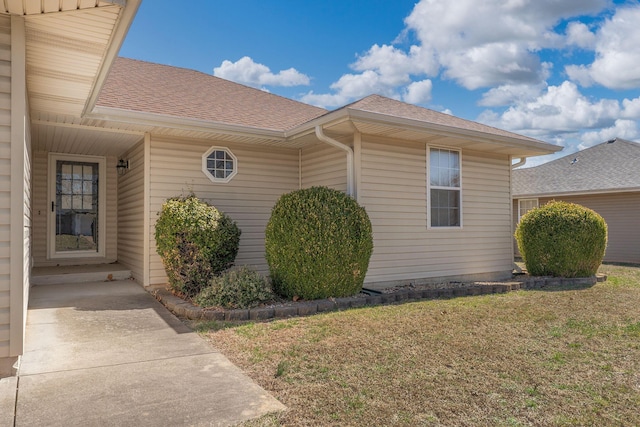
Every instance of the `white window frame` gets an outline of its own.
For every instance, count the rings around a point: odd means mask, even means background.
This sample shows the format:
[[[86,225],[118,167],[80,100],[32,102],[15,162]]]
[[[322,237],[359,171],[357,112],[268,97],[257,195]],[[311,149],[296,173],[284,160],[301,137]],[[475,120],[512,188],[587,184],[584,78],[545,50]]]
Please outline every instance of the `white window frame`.
[[[532,209],[538,208],[539,206],[539,199],[537,198],[527,198],[525,199],[518,199],[518,224],[520,221],[522,216],[522,212],[521,203],[524,202],[529,202],[534,201],[535,203],[535,207],[529,209],[527,212]]]
[[[235,177],[238,172],[238,162],[237,158],[229,148],[225,147],[217,146],[213,146],[202,155],[202,171],[212,182],[217,183],[228,183]],[[228,156],[232,158],[233,164],[233,170],[230,175],[225,178],[217,178],[209,171],[207,161],[209,155],[216,151],[222,151],[226,152]]]
[[[461,230],[463,227],[463,180],[462,178],[463,172],[462,163],[463,165],[462,150],[457,148],[440,146],[434,146],[426,145],[426,163],[427,205],[427,229],[432,230]],[[459,187],[451,187],[431,186],[430,179],[431,169],[430,165],[431,155],[431,149],[437,149],[441,150],[454,151],[458,153],[460,177]],[[460,203],[459,210],[459,226],[432,226],[431,215],[431,189],[453,190],[458,191]]]

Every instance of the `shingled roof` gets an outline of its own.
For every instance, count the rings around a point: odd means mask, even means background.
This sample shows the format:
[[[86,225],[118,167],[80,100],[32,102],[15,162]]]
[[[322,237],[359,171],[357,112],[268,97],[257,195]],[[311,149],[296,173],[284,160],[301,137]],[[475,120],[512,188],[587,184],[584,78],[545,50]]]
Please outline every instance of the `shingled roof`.
[[[271,130],[284,131],[294,127],[326,113],[326,110],[236,83],[194,70],[158,64],[127,58],[117,58],[114,63],[97,101],[97,106],[192,119]]]
[[[331,123],[333,132],[341,132],[335,127],[346,120],[362,123],[376,122],[376,124],[406,131],[405,126],[412,127],[415,135],[420,133],[443,134],[484,139],[484,143],[508,154],[527,155],[549,154],[560,148],[535,139],[378,95],[372,95],[333,111],[327,110],[236,83],[194,70],[124,58],[116,58],[97,100],[95,109],[91,112],[92,118],[105,119],[115,122],[121,120],[130,125],[130,119],[142,127],[154,125],[166,130],[172,126],[191,127],[199,129],[239,132],[248,132],[254,135],[272,132],[269,137],[288,142],[306,137],[317,126]],[[380,131],[379,126],[372,131]]]
[[[500,136],[538,143],[542,142],[541,141],[493,127],[447,114],[377,95],[371,95],[342,108],[346,109],[364,111],[396,117],[421,121],[437,125],[483,133],[489,135]]]
[[[550,196],[558,194],[593,193],[620,191],[640,190],[640,143],[619,139],[614,139],[532,168],[517,169],[513,171],[513,196],[518,198],[530,196]]]

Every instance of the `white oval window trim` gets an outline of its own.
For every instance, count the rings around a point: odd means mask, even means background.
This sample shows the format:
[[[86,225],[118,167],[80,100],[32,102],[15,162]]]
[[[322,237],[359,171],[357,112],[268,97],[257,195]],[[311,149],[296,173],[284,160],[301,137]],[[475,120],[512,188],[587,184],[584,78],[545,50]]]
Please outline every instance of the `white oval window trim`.
[[[236,156],[228,148],[213,146],[202,155],[202,171],[212,182],[221,183],[227,183],[237,174],[238,168],[238,164]],[[209,158],[212,154],[214,158]]]

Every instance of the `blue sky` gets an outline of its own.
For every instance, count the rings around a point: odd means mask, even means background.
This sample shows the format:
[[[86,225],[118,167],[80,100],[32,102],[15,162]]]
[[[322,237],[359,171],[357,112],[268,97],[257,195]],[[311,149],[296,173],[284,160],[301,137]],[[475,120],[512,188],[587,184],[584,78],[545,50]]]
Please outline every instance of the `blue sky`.
[[[278,0],[191,0],[188,7],[177,8],[172,0],[144,0],[120,52],[123,56],[198,70],[332,110],[374,92],[418,105],[523,134],[566,147],[555,158],[615,137],[640,141],[640,6],[637,0],[483,0],[334,0],[312,1]],[[527,165],[536,165],[553,157],[532,158]]]

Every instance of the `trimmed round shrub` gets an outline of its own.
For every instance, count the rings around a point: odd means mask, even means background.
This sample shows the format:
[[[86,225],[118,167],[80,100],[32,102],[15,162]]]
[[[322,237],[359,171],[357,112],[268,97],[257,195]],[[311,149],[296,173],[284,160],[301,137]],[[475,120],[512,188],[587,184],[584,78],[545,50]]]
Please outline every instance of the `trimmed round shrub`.
[[[212,279],[207,287],[203,288],[194,300],[200,307],[221,307],[229,309],[242,308],[250,308],[255,307],[266,301],[272,300],[274,296],[268,279],[248,267],[244,266],[237,269],[229,270]]]
[[[522,217],[515,234],[519,249],[529,274],[537,276],[550,276],[571,278],[593,276],[602,262],[607,244],[607,226],[603,218],[591,209],[572,203],[553,201],[541,207],[530,211]]]
[[[193,194],[186,197],[176,197],[167,200],[163,205],[155,227],[155,236],[157,251],[163,261],[171,289],[192,298],[216,275],[232,266],[238,251],[241,232],[235,223],[226,215]]]
[[[324,187],[312,187],[283,195],[274,206],[266,230],[266,259],[268,263],[274,292],[289,299],[295,296],[305,299],[314,299],[349,296],[358,293],[362,288],[373,247],[371,222],[365,210],[352,198],[342,192]]]

